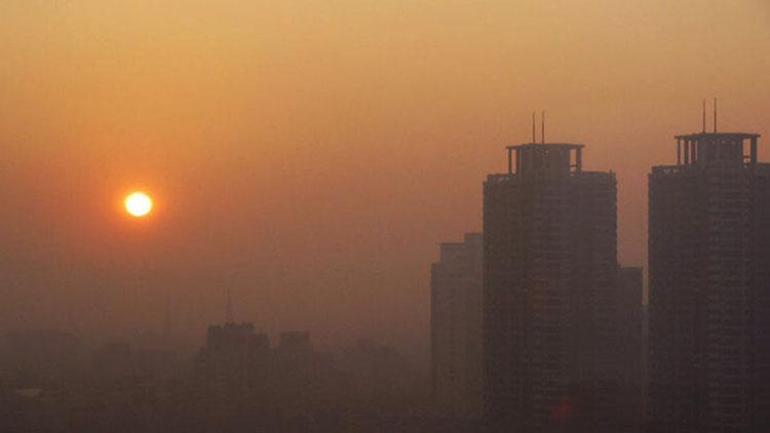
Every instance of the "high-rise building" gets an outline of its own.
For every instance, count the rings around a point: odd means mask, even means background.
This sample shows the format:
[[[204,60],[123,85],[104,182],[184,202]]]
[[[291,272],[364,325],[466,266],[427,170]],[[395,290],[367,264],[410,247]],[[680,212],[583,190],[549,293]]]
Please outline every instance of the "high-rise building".
[[[482,352],[482,235],[478,233],[466,234],[463,243],[441,243],[440,248],[440,260],[431,266],[431,330],[433,399],[439,414],[450,417],[477,417],[481,415]]]
[[[615,324],[619,333],[619,339],[616,347],[618,358],[618,389],[620,396],[618,411],[619,419],[622,423],[622,432],[629,433],[641,431],[645,414],[644,403],[646,381],[644,360],[645,356],[644,324],[645,320],[643,298],[643,270],[639,267],[621,267],[618,272],[617,313]]]
[[[770,164],[757,162],[758,135],[747,133],[703,133],[677,136],[677,165],[655,166],[649,176],[649,255],[650,277],[649,313],[650,327],[649,364],[650,372],[648,421],[650,432],[708,433],[715,432],[760,433],[770,430]]]
[[[618,282],[617,303],[619,320],[617,325],[621,335],[621,340],[625,342],[620,348],[622,359],[620,365],[621,380],[625,383],[641,389],[643,382],[643,314],[643,272],[641,267],[620,267],[618,275]]]
[[[484,187],[484,255],[483,276],[484,298],[484,403],[487,418],[492,430],[521,432],[576,431],[616,431],[617,342],[616,313],[617,263],[616,242],[616,178],[613,172],[584,171],[582,165],[583,144],[527,144],[508,147],[508,173],[488,175]]]

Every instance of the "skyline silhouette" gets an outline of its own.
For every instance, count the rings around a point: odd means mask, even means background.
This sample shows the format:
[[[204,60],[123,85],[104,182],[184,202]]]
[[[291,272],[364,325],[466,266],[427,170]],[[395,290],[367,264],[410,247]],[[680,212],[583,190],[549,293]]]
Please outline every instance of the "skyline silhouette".
[[[766,353],[752,349],[765,333],[764,262],[764,178],[770,150],[759,138],[770,136],[770,4],[765,0],[706,1],[520,0],[359,0],[264,2],[241,0],[97,0],[53,1],[5,0],[0,2],[0,377],[0,421],[41,431],[57,426],[110,425],[123,415],[134,420],[123,428],[162,432],[164,428],[238,431],[256,423],[264,430],[469,432],[492,426],[567,430],[646,425],[661,432],[704,415],[703,428],[761,423],[766,390],[749,382],[764,382]],[[675,399],[690,392],[698,398],[691,407]],[[263,411],[270,393],[283,402]],[[657,428],[643,414],[656,414]]]
[[[264,4],[232,0],[219,5],[173,0],[164,3],[101,1],[43,3],[12,0],[0,4],[0,55],[3,60],[0,113],[0,194],[6,202],[0,232],[5,251],[0,266],[4,302],[0,308],[0,328],[53,327],[106,338],[131,333],[134,328],[161,330],[165,314],[165,291],[173,291],[173,327],[178,339],[195,346],[207,325],[221,319],[221,286],[226,279],[240,299],[236,315],[276,335],[281,329],[315,329],[319,344],[334,345],[354,338],[359,324],[385,342],[407,347],[427,361],[428,313],[427,266],[436,259],[435,245],[466,231],[481,231],[481,182],[484,173],[504,171],[503,146],[529,139],[531,110],[547,109],[547,139],[592,144],[585,157],[590,169],[616,171],[619,184],[619,261],[643,266],[647,167],[676,160],[669,139],[677,133],[701,130],[700,100],[719,96],[721,130],[752,130],[766,137],[770,95],[764,74],[770,53],[768,4],[752,0],[704,6],[697,2],[610,4],[602,0],[548,4],[532,0],[484,3],[412,1]],[[148,188],[159,202],[153,223],[136,228],[115,213],[114,202],[129,188]],[[134,284],[144,265],[159,276]]]

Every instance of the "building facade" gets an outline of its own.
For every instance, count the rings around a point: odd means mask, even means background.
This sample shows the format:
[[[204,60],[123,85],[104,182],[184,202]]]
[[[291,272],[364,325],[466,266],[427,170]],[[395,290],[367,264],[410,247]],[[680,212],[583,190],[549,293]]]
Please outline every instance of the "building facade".
[[[508,173],[488,176],[484,185],[484,256],[483,281],[484,403],[487,420],[494,431],[538,432],[577,431],[605,432],[617,431],[618,332],[617,327],[617,243],[616,178],[612,172],[584,171],[582,165],[583,144],[529,144],[508,147]]]
[[[464,241],[459,243],[442,243],[440,247],[440,260],[431,266],[431,336],[433,399],[439,415],[458,418],[479,417],[481,413],[482,353],[482,235],[478,233],[465,234]]]
[[[222,325],[213,325],[208,327],[206,345],[200,349],[195,361],[197,371],[200,377],[218,381],[223,381],[243,384],[246,380],[246,376],[253,373],[255,366],[266,364],[271,356],[270,338],[264,333],[256,333],[252,323],[239,323],[229,322]]]
[[[618,419],[621,423],[622,431],[630,433],[642,431],[645,416],[646,376],[646,369],[644,361],[646,356],[645,343],[645,320],[643,286],[643,269],[639,267],[620,267],[618,273],[617,312],[616,326],[620,336],[616,347],[618,351],[618,390],[621,396],[618,411]]]
[[[649,176],[649,212],[650,318],[649,366],[650,370],[648,428],[650,432],[710,433],[715,432],[760,433],[770,428],[770,164],[759,163],[757,159],[758,135],[741,133],[700,133],[677,137],[677,165],[655,166]]]

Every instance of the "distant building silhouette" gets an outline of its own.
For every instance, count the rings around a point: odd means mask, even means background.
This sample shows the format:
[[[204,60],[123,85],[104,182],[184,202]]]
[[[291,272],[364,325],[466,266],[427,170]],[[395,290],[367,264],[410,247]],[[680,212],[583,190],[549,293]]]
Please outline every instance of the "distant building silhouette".
[[[248,322],[240,323],[231,323],[233,322],[222,325],[213,325],[208,328],[206,346],[206,350],[211,351],[240,351],[244,352],[259,351],[265,351],[270,349],[269,339],[266,334],[259,334],[255,332],[253,324]]]
[[[442,415],[453,417],[477,417],[481,415],[482,402],[481,398],[482,368],[481,364],[482,296],[482,235],[478,233],[465,234],[464,243],[442,243],[440,247],[440,260],[431,267],[431,336],[433,400]]]
[[[508,147],[508,173],[489,175],[484,184],[484,395],[486,416],[493,430],[523,432],[571,431],[618,432],[618,351],[619,333],[617,327],[616,178],[613,172],[584,171],[582,165],[583,144],[528,144]]]
[[[677,165],[655,166],[649,177],[650,348],[649,431],[689,433],[731,432],[752,433],[767,432],[770,427],[770,164],[759,163],[757,159],[758,134],[745,133],[703,133],[677,136]]]
[[[306,356],[313,353],[313,347],[308,331],[287,331],[280,334],[279,344],[277,350],[281,355],[300,356]]]
[[[213,325],[208,328],[206,346],[201,349],[196,360],[196,367],[200,375],[211,380],[230,381],[243,381],[247,376],[252,375],[258,367],[266,364],[272,355],[270,345],[269,337],[265,334],[256,333],[252,323],[227,323],[223,325]]]

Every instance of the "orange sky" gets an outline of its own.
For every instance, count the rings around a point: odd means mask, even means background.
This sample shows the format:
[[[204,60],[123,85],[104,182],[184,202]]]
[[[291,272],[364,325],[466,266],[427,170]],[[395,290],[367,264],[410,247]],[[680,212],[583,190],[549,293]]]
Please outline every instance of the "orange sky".
[[[207,323],[223,320],[223,286],[231,284],[239,300],[236,316],[271,332],[292,328],[310,328],[321,342],[334,343],[366,333],[395,344],[418,346],[427,337],[429,264],[437,258],[437,244],[481,228],[481,184],[486,173],[505,170],[505,145],[529,140],[531,110],[547,109],[549,139],[587,143],[585,162],[589,169],[617,170],[620,182],[620,259],[627,264],[640,264],[645,203],[644,179],[650,165],[674,160],[673,134],[699,130],[701,98],[719,96],[721,129],[756,131],[770,138],[770,5],[764,0],[715,1],[520,0],[460,1],[448,0],[210,1],[5,0],[0,5],[0,191],[2,197],[0,269],[0,326],[57,326],[85,333],[98,329],[110,335],[160,327],[165,289],[172,292],[174,331],[195,341]],[[155,193],[159,206],[151,224],[132,224],[113,209],[122,192],[139,185]],[[770,160],[767,143],[759,155]]]

